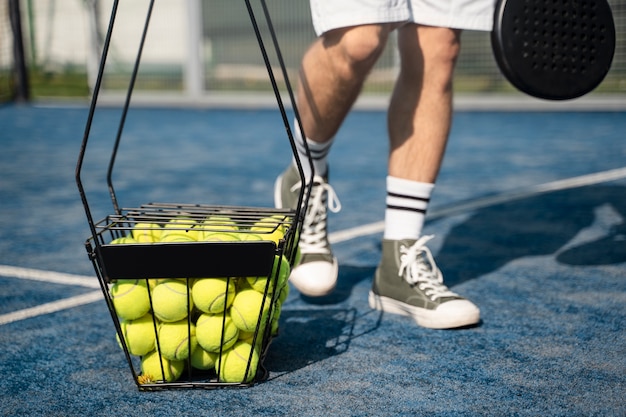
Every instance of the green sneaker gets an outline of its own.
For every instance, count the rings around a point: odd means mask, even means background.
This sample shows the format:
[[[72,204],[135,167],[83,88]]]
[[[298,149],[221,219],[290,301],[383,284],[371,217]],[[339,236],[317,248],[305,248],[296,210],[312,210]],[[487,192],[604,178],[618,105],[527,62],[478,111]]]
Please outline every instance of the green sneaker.
[[[333,189],[328,183],[328,177],[314,176],[299,242],[301,257],[300,263],[292,269],[289,279],[302,294],[313,297],[323,296],[332,292],[336,286],[338,271],[337,259],[333,254],[327,237],[327,209],[333,212],[338,212],[342,207]],[[298,171],[294,164],[290,164],[286,171],[278,177],[275,183],[274,199],[276,208],[296,208],[302,185]]]
[[[417,240],[383,240],[382,247],[382,260],[376,271],[374,281],[369,296],[369,304],[371,308],[395,314],[403,315],[412,317],[417,324],[426,328],[439,329],[448,329],[472,325],[478,323],[480,319],[480,311],[473,303],[449,290],[444,284],[441,272],[435,263],[430,251],[424,244],[434,236],[424,236]]]

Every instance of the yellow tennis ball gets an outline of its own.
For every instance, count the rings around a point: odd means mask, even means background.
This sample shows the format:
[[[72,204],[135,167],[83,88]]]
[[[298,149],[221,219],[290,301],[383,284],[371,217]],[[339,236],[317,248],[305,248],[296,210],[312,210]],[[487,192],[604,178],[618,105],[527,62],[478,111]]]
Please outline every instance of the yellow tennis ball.
[[[160,355],[155,351],[148,354],[142,358],[141,366],[142,374],[142,381],[149,382],[154,382],[161,381],[172,382],[180,378],[184,369],[185,361],[170,360]]]
[[[219,242],[236,241],[240,241],[238,234],[234,233],[224,232],[207,232],[202,235],[202,241],[211,242]]]
[[[110,242],[110,244],[127,244],[138,243],[137,241],[130,236],[126,236],[118,238],[117,238]]]
[[[200,316],[196,323],[196,335],[199,345],[205,350],[209,352],[217,352],[224,351],[232,347],[239,337],[239,329],[233,322],[231,318],[228,314],[209,314],[205,313]]]
[[[160,241],[163,242],[173,242],[194,241],[198,241],[199,233],[195,227],[197,223],[193,218],[183,217],[171,219],[162,229]]]
[[[190,360],[192,367],[202,370],[209,370],[214,368],[220,353],[214,352],[209,352],[205,350],[199,345],[192,353]]]
[[[261,293],[265,293],[267,288],[267,294],[273,294],[275,290],[280,290],[288,280],[290,272],[290,266],[287,258],[283,255],[276,255],[269,278],[273,280],[276,276],[275,287],[272,281],[267,286],[268,277],[264,276],[258,277],[247,277],[246,279],[251,288]]]
[[[235,383],[244,383],[251,382],[256,375],[259,362],[259,356],[257,350],[249,343],[243,341],[239,341],[229,350],[222,355],[219,364],[219,377],[222,382]]]
[[[254,339],[255,332],[249,332],[239,331],[239,336],[238,340],[247,342],[251,344],[253,343]]]
[[[270,298],[259,292],[252,289],[247,290],[243,290],[237,293],[233,301],[230,311],[230,315],[235,325],[241,330],[247,332],[254,332],[259,322],[263,325],[266,321],[271,302]]]
[[[199,235],[198,240],[205,240],[205,237],[216,232],[236,232],[239,228],[236,222],[230,218],[226,216],[211,216],[201,222],[197,225]]]
[[[275,218],[267,217],[260,220],[253,225],[250,229],[253,232],[258,232],[264,240],[268,240],[272,241],[277,244],[283,238],[286,231],[285,228],[281,222]]]
[[[157,242],[161,239],[162,229],[160,225],[156,223],[139,222],[133,227],[132,234],[132,238],[136,241],[140,243],[150,243]]]
[[[239,233],[239,239],[242,241],[262,241],[263,239],[260,234],[255,233],[251,233],[246,231],[247,232],[243,232]]]
[[[195,280],[192,287],[192,294],[195,306],[200,310],[206,313],[219,313],[230,307],[234,298],[236,287],[233,279],[223,278],[204,278]]]
[[[155,350],[156,337],[156,333],[154,320],[152,314],[147,314],[138,319],[127,321],[121,321],[120,326],[122,335],[129,353],[132,355],[141,356],[145,355],[154,350]],[[118,344],[122,347],[119,334],[117,336]]]
[[[145,280],[129,280],[123,279],[115,282],[110,288],[110,292],[113,303],[118,316],[125,320],[133,320],[138,319],[150,311],[150,301]]]
[[[152,295],[153,311],[155,316],[163,322],[174,322],[185,319],[193,306],[193,300],[191,292],[188,287],[186,282],[174,279],[166,279],[155,286]]]
[[[158,346],[163,357],[172,360],[183,360],[189,357],[190,349],[192,353],[197,346],[196,329],[194,324],[184,319],[176,322],[166,323],[162,323],[158,332]]]
[[[290,292],[290,286],[288,285],[284,285],[280,290],[277,297],[276,302],[277,303],[282,305],[284,303],[288,296]]]
[[[302,258],[302,254],[299,246],[297,246],[295,250],[295,252],[293,256],[293,264],[294,268],[300,264]]]

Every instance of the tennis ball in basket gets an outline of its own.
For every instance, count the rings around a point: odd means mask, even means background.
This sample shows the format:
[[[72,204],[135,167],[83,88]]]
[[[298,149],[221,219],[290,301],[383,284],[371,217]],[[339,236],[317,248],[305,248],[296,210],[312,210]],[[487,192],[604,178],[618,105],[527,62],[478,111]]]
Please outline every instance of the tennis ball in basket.
[[[265,323],[269,309],[271,300],[263,294],[250,288],[249,290],[243,290],[236,294],[231,307],[230,312],[231,317],[235,325],[241,330],[247,332],[254,332],[260,319],[263,324]]]
[[[156,332],[152,314],[147,314],[136,320],[124,321],[126,320],[120,322],[121,331],[128,350],[131,355],[142,356],[147,354],[155,349],[156,344]],[[122,347],[119,334],[117,336],[118,344]]]
[[[233,279],[223,278],[204,278],[195,280],[192,286],[192,296],[194,301],[194,305],[200,310],[206,313],[219,313],[229,308],[233,301],[235,294],[236,287]]]
[[[259,361],[259,356],[257,350],[249,343],[243,341],[239,341],[229,350],[223,354],[219,364],[219,377],[222,382],[236,383],[237,382],[243,383],[252,381],[256,374]]]
[[[294,268],[300,264],[302,256],[301,251],[299,246],[297,246],[293,258],[293,266]]]
[[[256,222],[250,229],[253,232],[260,232],[261,237],[265,240],[269,240],[275,242],[277,245],[280,240],[284,238],[285,229],[282,223],[275,218],[267,217]]]
[[[290,286],[288,285],[284,285],[280,290],[279,295],[278,293],[277,303],[281,304],[282,305],[284,303],[288,296],[290,291]]]
[[[185,361],[170,360],[158,354],[159,353],[155,351],[148,354],[142,358],[141,366],[143,381],[150,382],[163,381],[172,382],[178,379],[182,374],[185,365]]]
[[[204,241],[211,242],[209,241],[215,242],[238,241],[240,240],[237,233],[219,232],[206,232],[201,236],[203,236],[201,240]]]
[[[209,314],[205,313],[200,316],[196,323],[196,335],[199,345],[205,350],[209,352],[217,352],[224,351],[232,347],[239,337],[239,330],[228,314]]]
[[[194,241],[198,240],[199,234],[198,230],[196,229],[197,223],[193,218],[181,217],[170,220],[162,229],[160,242],[173,242]]]
[[[193,300],[191,292],[188,288],[186,282],[174,279],[166,279],[155,286],[152,295],[153,311],[155,316],[163,322],[175,322],[186,318],[193,305]]]
[[[133,320],[138,319],[150,311],[150,301],[145,280],[130,280],[122,279],[117,281],[110,287],[110,292],[113,303],[118,316],[125,320]]]
[[[202,370],[209,370],[214,368],[220,353],[214,352],[209,352],[205,350],[199,345],[192,353],[190,360],[192,367]]]
[[[121,244],[127,244],[138,243],[130,236],[126,236],[118,238],[117,238],[110,242],[110,244],[116,244],[114,245]]]
[[[196,330],[195,325],[184,319],[176,322],[166,323],[162,323],[158,332],[158,346],[163,357],[172,360],[183,360],[189,357],[190,347],[192,352],[197,347]]]
[[[143,243],[150,243],[157,242],[161,239],[162,229],[159,224],[153,223],[140,222],[135,225],[132,231],[132,237],[136,242]]]
[[[205,240],[205,236],[217,232],[236,232],[239,228],[236,222],[228,217],[224,216],[211,216],[206,219],[197,225],[199,235],[198,240]]]
[[[276,288],[277,289],[281,289],[287,281],[290,273],[290,266],[287,258],[283,255],[276,255],[269,278],[273,279],[276,275],[276,284],[275,288],[272,282],[268,287],[267,284],[268,277],[264,276],[256,277],[247,277],[246,279],[251,288],[264,294],[267,286],[267,294],[272,294]]]
[[[282,304],[278,303],[276,303],[272,311],[271,324],[271,332],[272,336],[276,336],[278,334],[279,326],[279,322],[282,311]]]
[[[242,241],[260,241],[265,240],[259,234],[255,233],[244,232],[239,234],[239,239]]]

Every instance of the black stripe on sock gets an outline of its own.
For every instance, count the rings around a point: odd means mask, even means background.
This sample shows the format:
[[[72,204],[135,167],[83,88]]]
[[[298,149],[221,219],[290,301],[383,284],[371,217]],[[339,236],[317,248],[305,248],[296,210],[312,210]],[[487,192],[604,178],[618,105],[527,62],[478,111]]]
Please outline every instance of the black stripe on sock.
[[[422,201],[428,203],[430,200],[430,198],[419,197],[415,196],[409,196],[409,195],[387,192],[387,196],[392,197],[399,198],[403,198],[411,200]]]
[[[426,209],[416,208],[401,206],[396,206],[387,204],[386,208],[388,209],[399,210],[415,212],[419,213],[426,214]]]

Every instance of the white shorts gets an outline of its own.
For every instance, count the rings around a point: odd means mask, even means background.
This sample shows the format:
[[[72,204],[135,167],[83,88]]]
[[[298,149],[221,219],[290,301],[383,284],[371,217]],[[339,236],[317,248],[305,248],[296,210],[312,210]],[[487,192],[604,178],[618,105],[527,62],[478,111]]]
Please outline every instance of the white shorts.
[[[472,30],[490,31],[493,25],[495,0],[310,0],[313,25],[318,36],[330,30],[345,27],[367,24],[399,22],[410,22],[432,26]]]

